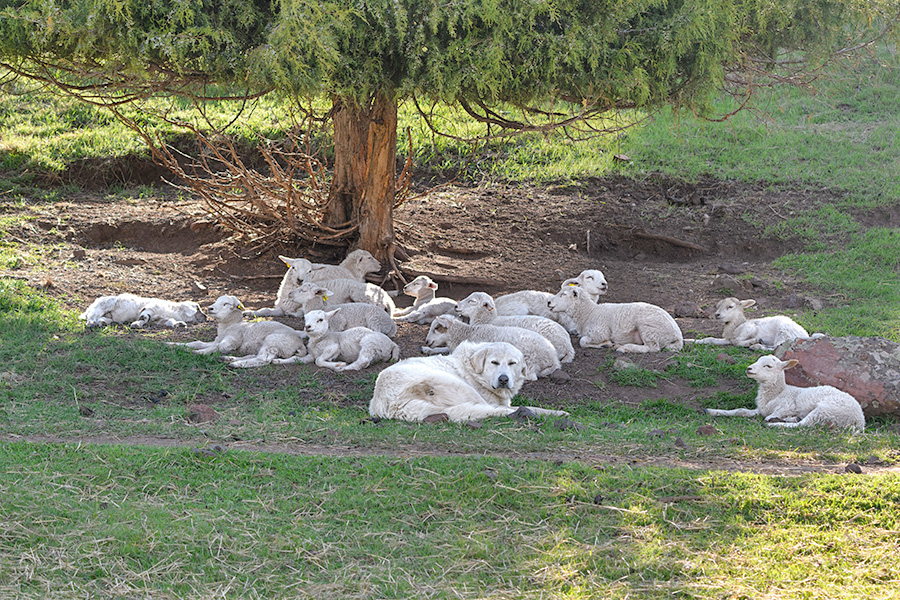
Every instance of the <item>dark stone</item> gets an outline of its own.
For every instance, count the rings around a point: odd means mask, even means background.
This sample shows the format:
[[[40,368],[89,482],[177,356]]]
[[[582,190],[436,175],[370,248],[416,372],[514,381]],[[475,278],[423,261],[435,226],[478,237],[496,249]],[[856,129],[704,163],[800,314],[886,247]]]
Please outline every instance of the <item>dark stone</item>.
[[[437,413],[428,416],[424,418],[421,422],[424,424],[431,424],[449,422],[449,416],[445,413]]]
[[[205,404],[196,404],[188,406],[187,410],[187,420],[192,423],[199,423],[214,422],[218,420],[219,414],[211,407]]]
[[[700,436],[711,436],[716,435],[720,433],[718,429],[712,425],[705,425],[697,428],[696,433]]]

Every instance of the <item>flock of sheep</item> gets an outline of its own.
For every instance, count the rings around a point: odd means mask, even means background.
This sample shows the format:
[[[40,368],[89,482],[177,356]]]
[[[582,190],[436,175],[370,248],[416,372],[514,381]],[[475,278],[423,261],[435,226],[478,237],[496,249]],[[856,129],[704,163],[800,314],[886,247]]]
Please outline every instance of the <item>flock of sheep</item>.
[[[397,310],[390,294],[380,287],[365,281],[366,275],[381,270],[381,264],[365,250],[355,250],[338,265],[313,263],[303,258],[281,257],[287,267],[272,307],[248,312],[236,296],[222,295],[209,307],[209,315],[218,322],[215,340],[169,344],[185,347],[201,354],[219,353],[233,367],[253,367],[266,364],[311,363],[337,371],[358,370],[380,361],[395,362],[379,374],[370,408],[372,416],[420,421],[437,413],[457,422],[514,412],[510,402],[525,381],[548,376],[574,359],[573,334],[582,348],[611,348],[618,352],[680,351],[684,343],[730,344],[768,351],[788,340],[811,337],[800,325],[784,315],[748,320],[743,311],[755,301],[726,298],[716,306],[715,317],[725,325],[722,338],[684,339],[677,322],[662,308],[645,302],[605,303],[600,301],[609,286],[601,270],[587,270],[563,283],[557,294],[527,289],[495,298],[478,291],[459,301],[436,296],[437,284],[421,275],[405,286],[403,292],[416,299],[411,307]],[[756,409],[708,410],[709,415],[762,416],[769,425],[792,427],[820,424],[863,430],[864,416],[855,398],[828,385],[804,389],[786,385],[783,372],[797,363],[766,355],[748,368],[747,375],[759,382]],[[90,327],[126,322],[137,328],[156,322],[173,327],[207,319],[196,303],[168,301],[125,294],[98,298],[81,316]],[[400,361],[398,345],[391,339],[397,332],[396,321],[430,325],[421,356]],[[303,317],[305,326],[302,331],[263,317]],[[560,415],[567,413],[530,408],[537,413]]]

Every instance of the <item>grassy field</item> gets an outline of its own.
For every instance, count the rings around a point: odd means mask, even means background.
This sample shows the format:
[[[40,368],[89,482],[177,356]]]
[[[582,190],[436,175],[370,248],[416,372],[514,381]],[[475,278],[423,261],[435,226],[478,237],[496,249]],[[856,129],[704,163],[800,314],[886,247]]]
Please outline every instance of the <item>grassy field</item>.
[[[730,408],[751,403],[755,390],[741,372],[757,355],[732,348],[733,366],[714,360],[720,349],[696,347],[681,353],[664,374],[636,369],[617,383],[646,387],[649,400],[636,407],[608,403],[577,406],[572,415],[582,430],[493,419],[477,430],[461,425],[374,424],[329,394],[327,383],[305,371],[286,381],[269,368],[247,373],[164,346],[153,338],[113,329],[86,337],[75,315],[20,282],[0,282],[0,532],[0,598],[623,598],[844,599],[896,597],[900,576],[898,522],[900,478],[894,473],[856,475],[842,470],[848,462],[876,470],[900,463],[899,440],[894,420],[871,419],[863,436],[821,430],[783,433],[744,419],[715,421],[720,434],[709,438],[698,429],[709,419],[653,393],[659,377],[678,377],[702,386],[731,381],[738,391],[701,400]],[[742,113],[722,124],[666,113],[621,137],[574,145],[561,140],[523,140],[486,149],[496,160],[467,161],[472,149],[413,129],[414,152],[420,163],[485,177],[546,181],[618,173],[639,178],[652,171],[692,180],[700,175],[843,191],[840,201],[785,220],[773,235],[802,235],[808,245],[778,262],[846,301],[845,306],[810,316],[816,329],[900,338],[899,240],[891,223],[866,228],[859,217],[899,201],[900,72],[894,54],[838,71],[815,96],[784,89],[760,98],[763,113]],[[0,97],[0,204],[4,209],[56,199],[61,189],[38,185],[37,173],[51,173],[76,160],[143,152],[104,113],[48,96]],[[222,420],[210,426],[187,423],[184,411],[196,398],[219,395]],[[259,109],[246,117],[247,133],[276,131],[279,115]],[[18,243],[4,234],[0,241],[0,260],[30,260]],[[27,435],[125,443],[27,443]],[[360,403],[366,402],[374,380],[359,380]],[[310,448],[311,456],[260,450]],[[806,473],[805,465],[825,463],[835,468]],[[631,163],[612,161],[613,153],[629,154]],[[152,447],[135,442],[149,436],[160,442]],[[448,111],[447,126],[465,127]]]

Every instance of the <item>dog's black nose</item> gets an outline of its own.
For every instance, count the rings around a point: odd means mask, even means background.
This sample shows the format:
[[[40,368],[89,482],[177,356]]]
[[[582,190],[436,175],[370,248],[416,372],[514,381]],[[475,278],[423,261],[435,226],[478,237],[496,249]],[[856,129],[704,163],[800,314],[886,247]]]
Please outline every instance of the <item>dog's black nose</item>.
[[[498,378],[498,385],[501,387],[509,387],[509,377],[505,374],[501,374]]]

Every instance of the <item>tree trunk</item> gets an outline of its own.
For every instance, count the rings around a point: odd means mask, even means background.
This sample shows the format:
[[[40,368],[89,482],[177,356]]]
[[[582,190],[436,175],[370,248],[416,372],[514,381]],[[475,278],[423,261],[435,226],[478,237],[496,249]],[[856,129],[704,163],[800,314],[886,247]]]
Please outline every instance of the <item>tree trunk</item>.
[[[335,157],[334,172],[326,214],[326,224],[333,225],[354,221],[359,223],[358,247],[366,250],[384,264],[391,258],[394,249],[393,212],[396,189],[396,167],[397,103],[379,93],[366,108],[339,99],[334,99]]]

